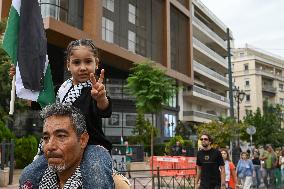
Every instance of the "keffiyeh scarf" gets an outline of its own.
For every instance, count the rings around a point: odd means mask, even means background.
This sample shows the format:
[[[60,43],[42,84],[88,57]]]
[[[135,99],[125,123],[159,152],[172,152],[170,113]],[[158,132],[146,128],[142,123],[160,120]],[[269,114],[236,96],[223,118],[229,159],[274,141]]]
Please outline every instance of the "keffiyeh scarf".
[[[62,103],[66,105],[72,105],[78,97],[80,97],[82,89],[86,87],[92,87],[92,84],[90,80],[86,81],[87,82],[80,83],[76,85],[73,85],[72,80],[72,78],[70,78],[62,84],[58,91],[57,96],[57,97],[56,101]]]
[[[56,173],[52,169],[48,168],[47,168],[41,180],[39,185],[39,189],[60,189],[58,181],[58,177]],[[80,166],[78,166],[75,171],[72,175],[67,181],[64,185],[63,189],[83,189],[82,178],[81,172],[80,170]]]

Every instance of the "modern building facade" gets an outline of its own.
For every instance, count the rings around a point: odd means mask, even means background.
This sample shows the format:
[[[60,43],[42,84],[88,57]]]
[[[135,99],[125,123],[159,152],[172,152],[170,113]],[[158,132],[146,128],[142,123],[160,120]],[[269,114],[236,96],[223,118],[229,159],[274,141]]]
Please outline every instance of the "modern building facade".
[[[105,69],[105,83],[108,94],[113,99],[113,114],[111,118],[103,120],[103,126],[105,133],[113,143],[120,142],[121,137],[130,136],[135,125],[136,114],[134,100],[133,98],[126,94],[123,87],[129,74],[129,68],[133,66],[133,62],[141,61],[147,59],[155,61],[156,66],[166,70],[166,74],[174,79],[179,86],[187,87],[193,85],[192,52],[191,1],[187,0],[148,0],[146,1],[136,0],[39,0],[40,4],[48,41],[48,53],[50,61],[54,83],[57,90],[61,83],[70,76],[66,68],[64,57],[64,51],[69,42],[72,40],[83,38],[90,38],[94,40],[100,52],[100,58],[101,62],[100,67]],[[161,114],[153,116],[155,125],[160,131],[160,139],[163,140],[168,138],[174,136],[174,131],[183,102],[183,93],[181,89],[169,102],[164,108]],[[1,18],[7,17],[12,0],[0,0],[1,10]],[[151,122],[152,116],[147,115]]]
[[[267,100],[271,104],[277,104],[284,105],[284,58],[272,54],[259,49],[252,46],[246,45],[246,48],[240,48],[234,49],[233,64],[233,76],[235,83],[235,85],[245,92],[245,96],[243,100],[240,104],[240,120],[246,115],[246,111],[255,111],[258,107],[262,112],[263,108],[263,101]]]
[[[227,56],[227,27],[199,0],[150,0],[144,1],[136,0],[39,0],[40,4],[48,41],[48,51],[54,83],[57,88],[70,76],[66,68],[64,57],[65,48],[72,39],[89,38],[93,39],[100,51],[101,68],[105,68],[105,83],[108,94],[113,99],[113,114],[111,118],[103,121],[104,132],[113,143],[119,143],[121,136],[125,137],[130,136],[135,125],[136,115],[134,99],[124,92],[124,88],[129,72],[129,68],[133,67],[133,62],[141,61],[148,59],[155,61],[156,66],[166,70],[166,74],[174,79],[180,88],[179,92],[172,98],[159,115],[155,115],[152,121],[152,115],[145,115],[149,120],[154,122],[159,131],[159,141],[167,140],[175,135],[175,128],[179,120],[187,125],[209,122],[221,116],[227,116],[229,105],[227,94],[229,87],[227,76],[228,71]],[[32,116],[20,115],[16,124],[23,124],[33,125],[36,131],[41,122],[35,122],[35,112]],[[0,11],[1,18],[7,17],[12,0],[0,0]],[[23,118],[28,117],[28,122]]]
[[[227,54],[227,28],[204,4],[199,0],[192,0],[192,12],[193,48],[193,59],[194,81],[194,85],[184,88],[183,96],[184,100],[183,109],[183,120],[191,124],[207,123],[221,116],[224,117],[228,116],[229,105],[229,100],[227,97],[227,92],[229,89],[229,83],[227,75],[228,71]],[[230,31],[230,39],[232,35]]]

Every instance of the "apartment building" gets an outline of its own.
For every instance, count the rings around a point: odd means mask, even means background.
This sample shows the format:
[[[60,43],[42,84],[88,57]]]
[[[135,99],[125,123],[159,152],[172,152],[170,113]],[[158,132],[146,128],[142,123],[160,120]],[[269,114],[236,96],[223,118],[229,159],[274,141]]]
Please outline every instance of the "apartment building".
[[[193,85],[192,52],[192,26],[191,1],[187,0],[147,0],[147,1],[135,0],[39,0],[40,4],[48,41],[48,53],[50,61],[54,83],[57,89],[66,78],[70,77],[64,61],[64,50],[70,41],[81,38],[90,38],[94,40],[100,52],[101,68],[105,68],[105,83],[108,94],[112,99],[113,107],[113,114],[111,118],[103,120],[103,128],[105,133],[113,143],[119,143],[121,136],[130,136],[135,125],[136,113],[134,99],[126,94],[123,87],[129,74],[129,68],[133,67],[133,62],[149,59],[155,61],[157,66],[166,70],[166,74],[174,79],[178,85],[187,88]],[[159,115],[155,115],[153,121],[151,115],[146,115],[155,125],[160,131],[160,140],[164,140],[170,137],[174,136],[174,131],[178,120],[184,118],[178,113],[182,111],[184,97],[182,89],[172,98]],[[7,17],[12,0],[0,0],[0,11],[1,18]],[[37,127],[40,123],[33,124],[34,120],[32,117],[29,124]],[[23,125],[25,122],[18,121]]]
[[[167,75],[176,80],[177,85],[181,87],[180,91],[172,98],[159,115],[155,115],[152,121],[152,115],[146,115],[147,119],[153,122],[160,132],[159,141],[167,140],[175,135],[175,128],[179,120],[188,125],[209,122],[221,116],[227,116],[229,105],[227,94],[229,87],[227,76],[228,71],[227,56],[227,39],[226,26],[199,0],[149,0],[145,1],[135,0],[39,0],[40,4],[48,41],[48,51],[54,83],[57,89],[66,78],[70,77],[64,62],[64,51],[68,43],[72,40],[82,38],[89,38],[93,39],[100,51],[101,68],[106,70],[105,84],[109,95],[113,101],[113,114],[111,118],[103,121],[104,132],[113,143],[118,143],[121,136],[130,136],[135,125],[136,113],[134,99],[124,92],[124,86],[133,62],[149,59],[155,61],[157,66],[166,70]],[[12,0],[0,0],[0,12],[1,18],[7,17]],[[26,117],[29,121],[25,124],[34,125],[33,129],[27,126],[30,130],[41,130],[37,128],[40,124],[33,112],[33,116],[24,115],[18,117]],[[15,122],[23,124],[24,118]]]
[[[227,92],[229,89],[229,84],[227,75],[228,71],[227,54],[227,27],[199,0],[192,0],[192,20],[193,40],[193,59],[194,81],[194,85],[184,88],[183,96],[184,100],[183,109],[183,119],[190,124],[208,123],[212,120],[218,119],[219,116],[227,117],[230,104],[227,96]],[[229,35],[231,39],[232,37],[231,31]]]
[[[262,112],[263,108],[263,101],[267,100],[271,104],[277,104],[284,105],[284,58],[270,53],[254,47],[247,44],[245,48],[240,48],[234,49],[234,55],[232,60],[233,64],[233,76],[235,83],[235,85],[245,92],[244,100],[240,104],[240,120],[246,115],[246,111],[249,110],[255,111],[258,107]]]

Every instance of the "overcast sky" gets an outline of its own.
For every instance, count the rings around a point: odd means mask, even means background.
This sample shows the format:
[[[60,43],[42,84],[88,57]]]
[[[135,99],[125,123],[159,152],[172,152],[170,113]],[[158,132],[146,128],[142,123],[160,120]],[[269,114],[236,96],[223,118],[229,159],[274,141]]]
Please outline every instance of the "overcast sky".
[[[284,58],[284,0],[201,0],[205,6],[209,8],[222,22],[232,30],[235,41],[235,47],[244,47],[246,43],[253,46],[278,55]]]

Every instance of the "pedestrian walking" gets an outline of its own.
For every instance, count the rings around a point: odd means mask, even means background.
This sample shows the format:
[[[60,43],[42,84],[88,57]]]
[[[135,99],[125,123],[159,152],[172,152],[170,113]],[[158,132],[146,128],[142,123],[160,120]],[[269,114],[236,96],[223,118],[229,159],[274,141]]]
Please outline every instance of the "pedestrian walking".
[[[253,180],[253,186],[257,187],[255,188],[259,188],[259,187],[261,183],[261,175],[260,170],[261,166],[261,162],[259,158],[259,154],[260,155],[258,150],[256,148],[253,153],[253,156],[252,161],[254,169]]]
[[[220,151],[211,147],[212,142],[213,142],[211,137],[207,134],[202,134],[200,139],[202,147],[202,148],[197,154],[197,174],[195,182],[196,186],[194,187],[197,189],[226,189],[225,178],[225,174],[224,161],[223,159]]]
[[[181,142],[177,140],[175,144],[175,145],[172,146],[171,151],[172,156],[181,156],[183,154],[182,150],[183,152],[183,148]]]
[[[264,161],[263,168],[263,177],[264,183],[267,189],[268,188],[275,188],[275,181],[274,172],[277,159],[276,153],[274,151],[271,145],[269,144],[266,145],[266,150],[264,151],[262,156],[260,159]]]
[[[241,180],[242,188],[245,189],[250,189],[250,188],[252,185],[253,167],[253,164],[251,160],[249,158],[249,154],[246,152],[242,152],[241,154],[241,158],[238,163],[237,166],[237,177]]]
[[[124,143],[126,151],[126,167],[128,174],[129,178],[131,178],[131,174],[130,171],[131,167],[131,163],[133,155],[133,151],[131,147],[129,145],[128,141],[125,141]]]
[[[281,187],[281,172],[280,157],[280,151],[278,150],[276,150],[277,161],[276,161],[274,173],[275,179],[275,185],[276,189],[280,189]]]
[[[238,184],[237,177],[234,164],[233,163],[230,158],[228,150],[224,149],[222,149],[221,152],[225,165],[225,176],[226,188],[229,189],[235,189],[239,186],[235,185]]]
[[[279,162],[281,166],[281,170],[282,182],[284,182],[284,150],[282,150],[281,153],[281,155],[279,159]]]

